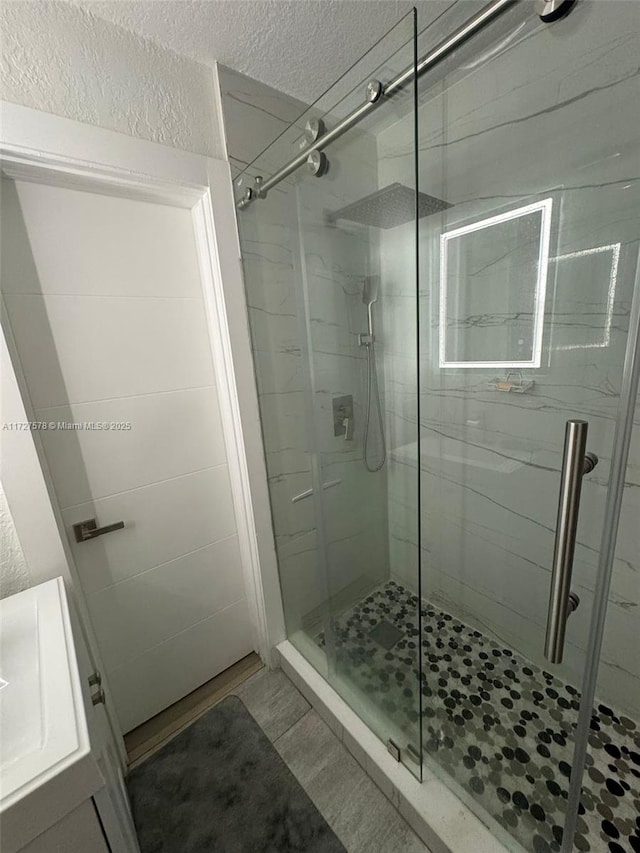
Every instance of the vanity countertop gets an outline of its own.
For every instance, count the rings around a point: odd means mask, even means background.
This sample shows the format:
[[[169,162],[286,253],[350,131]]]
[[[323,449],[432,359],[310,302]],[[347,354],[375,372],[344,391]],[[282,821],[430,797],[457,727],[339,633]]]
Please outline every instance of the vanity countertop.
[[[103,780],[92,754],[63,578],[57,578],[0,601],[0,806],[1,844],[3,853],[14,853],[63,817],[103,786]]]

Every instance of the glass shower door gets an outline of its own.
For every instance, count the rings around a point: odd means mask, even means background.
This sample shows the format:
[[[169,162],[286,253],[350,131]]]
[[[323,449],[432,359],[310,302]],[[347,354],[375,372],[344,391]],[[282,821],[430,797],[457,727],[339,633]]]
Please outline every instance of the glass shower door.
[[[300,115],[242,175],[243,189],[261,175],[266,180],[323,134],[334,130],[355,110],[369,113],[318,155],[245,208],[238,216],[280,582],[288,639],[327,680],[387,746],[393,757],[421,776],[419,601],[418,430],[416,417],[418,368],[415,171],[394,178],[392,163],[383,175],[378,149],[379,136],[399,122],[404,147],[415,154],[415,89],[412,83],[389,98],[380,98],[380,87],[415,62],[415,12],[400,21],[312,107]],[[403,323],[402,346],[393,345],[386,314]],[[402,271],[387,277],[384,263],[391,254],[406,258]]]
[[[417,113],[411,86],[403,88],[326,149],[242,212],[239,222],[282,596],[289,639],[414,773],[427,766],[449,783],[509,849],[554,853],[576,850],[635,850],[634,813],[640,800],[634,768],[640,711],[638,655],[630,650],[637,635],[637,561],[627,538],[611,589],[608,638],[586,764],[573,765],[583,677],[591,666],[587,642],[593,612],[603,530],[638,254],[640,195],[638,164],[638,4],[577,2],[567,19],[543,24],[530,4],[516,4],[418,80]],[[412,18],[377,46],[379,62],[367,57],[247,169],[252,178],[271,175],[369,96],[376,97],[375,79],[387,81],[413,62]],[[568,421],[587,422],[589,436],[576,461],[591,451],[598,465],[575,479],[582,490],[563,661],[544,657],[566,433]],[[418,57],[483,4],[455,3],[417,40]],[[584,781],[583,803],[578,815],[572,792]]]
[[[411,85],[395,102],[373,112],[329,147],[321,176],[300,173],[295,180],[295,216],[299,233],[300,316],[304,321],[309,370],[307,421],[312,450],[314,519],[320,572],[327,592],[319,607],[306,614],[302,641],[311,659],[321,650],[329,682],[383,741],[393,755],[417,775],[421,773],[418,518],[400,509],[400,501],[415,508],[417,493],[417,424],[404,422],[402,412],[415,406],[417,379],[417,342],[415,172],[399,183],[391,177],[381,184],[378,136],[400,120],[405,146],[414,151],[415,111]],[[381,81],[386,82],[412,64],[414,56],[414,14],[409,15],[388,37],[382,60],[360,83],[351,76],[349,94],[337,100],[332,92],[324,98],[323,122],[331,129]],[[406,315],[402,353],[387,346],[386,307],[401,304]],[[384,276],[383,237],[393,231],[395,250],[408,253],[403,271],[392,279]],[[391,552],[404,551],[402,571],[390,574]]]
[[[427,764],[456,787],[461,797],[493,819],[497,836],[535,852],[572,850],[572,839],[564,834],[571,780],[578,785],[583,769],[572,764],[598,566],[640,233],[639,129],[637,69],[640,23],[638,4],[582,3],[556,24],[541,23],[530,4],[518,4],[419,83],[419,191],[441,200],[447,209],[420,218],[420,366],[423,640],[425,672],[423,745]],[[611,760],[631,753],[640,704],[631,677],[619,677],[630,665],[624,631],[601,665],[607,687],[592,725],[587,771],[574,845],[577,850],[631,850],[638,804],[638,781],[630,762]],[[544,654],[562,470],[568,463],[565,433],[570,420],[588,424],[587,447],[578,447],[576,483],[582,487],[563,657]],[[378,141],[381,161],[402,161],[398,126]],[[613,600],[608,618],[627,621],[626,613]],[[585,450],[598,456],[596,468],[582,467]],[[620,577],[620,602],[629,579]],[[556,607],[554,615],[564,624],[566,615]]]

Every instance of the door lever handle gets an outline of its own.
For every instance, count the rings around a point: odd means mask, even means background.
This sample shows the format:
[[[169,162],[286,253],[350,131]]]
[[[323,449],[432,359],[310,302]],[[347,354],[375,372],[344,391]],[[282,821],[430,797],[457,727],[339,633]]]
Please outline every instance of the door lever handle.
[[[73,524],[72,528],[74,532],[75,540],[78,543],[84,542],[105,534],[121,529],[125,527],[124,521],[120,521],[98,528],[96,519],[94,518]]]
[[[567,619],[580,603],[578,597],[570,592],[583,476],[591,472],[599,462],[595,453],[586,452],[588,422],[579,420],[568,420],[566,424],[563,460],[559,498],[551,583],[544,652],[547,659],[552,663],[562,663]]]

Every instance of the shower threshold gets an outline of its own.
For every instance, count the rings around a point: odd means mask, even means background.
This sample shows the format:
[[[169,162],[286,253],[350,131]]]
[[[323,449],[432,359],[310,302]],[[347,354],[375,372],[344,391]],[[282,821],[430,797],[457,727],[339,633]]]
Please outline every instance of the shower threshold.
[[[560,848],[573,750],[573,733],[580,697],[577,689],[429,603],[422,601],[422,638],[423,676],[421,684],[425,775],[443,777],[458,795],[457,810],[464,803],[480,813],[493,833],[493,851],[499,838],[506,849],[556,853]],[[406,687],[413,679],[413,692],[419,690],[415,664],[409,665],[419,635],[415,621],[418,599],[403,587],[390,580],[333,619],[334,669],[359,697],[357,707],[365,700],[395,722],[395,732],[415,733],[417,700]],[[631,853],[640,849],[640,832],[635,820],[640,804],[640,730],[634,721],[601,704],[594,709],[575,849]],[[450,845],[441,837],[440,849],[477,851],[477,838],[471,846]],[[322,633],[314,637],[318,652],[324,641]],[[434,843],[414,826],[427,844]]]
[[[385,745],[290,640],[286,640],[277,646],[282,669],[285,673],[413,829],[433,853],[523,853],[523,849],[519,844],[500,843],[494,834],[428,767],[423,770],[422,784],[390,755]]]

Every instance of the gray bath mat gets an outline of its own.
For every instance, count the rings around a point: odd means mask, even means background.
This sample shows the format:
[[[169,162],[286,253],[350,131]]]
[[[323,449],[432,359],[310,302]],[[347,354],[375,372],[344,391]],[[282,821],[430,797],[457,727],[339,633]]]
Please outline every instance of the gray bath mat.
[[[345,849],[240,700],[229,696],[130,773],[127,782],[141,853],[346,853]]]

